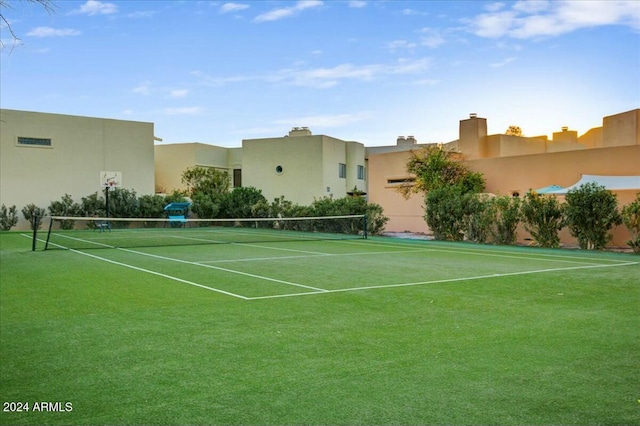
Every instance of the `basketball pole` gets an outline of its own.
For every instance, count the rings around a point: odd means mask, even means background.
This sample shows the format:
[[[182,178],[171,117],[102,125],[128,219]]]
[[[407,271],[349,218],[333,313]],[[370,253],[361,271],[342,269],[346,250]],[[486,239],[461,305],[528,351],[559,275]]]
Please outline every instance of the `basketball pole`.
[[[110,189],[108,185],[106,187],[105,185],[105,190],[106,214],[106,218],[109,218],[109,189]]]

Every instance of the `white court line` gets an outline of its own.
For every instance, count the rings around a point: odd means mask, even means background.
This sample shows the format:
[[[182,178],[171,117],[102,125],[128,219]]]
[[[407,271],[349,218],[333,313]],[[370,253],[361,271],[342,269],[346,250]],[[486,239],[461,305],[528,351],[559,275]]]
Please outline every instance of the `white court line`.
[[[627,262],[629,263],[602,265],[594,265],[546,269],[508,273],[483,275],[478,276],[455,278],[427,281],[373,286],[368,286],[328,290],[321,292],[296,293],[277,295],[248,297],[247,300],[257,300],[310,295],[356,291],[390,288],[413,286],[432,284],[466,281],[477,280],[492,278],[532,274],[582,269],[597,268],[604,268],[625,266],[636,265],[640,264],[640,262]]]
[[[593,262],[605,262],[626,263],[626,261],[620,260],[601,258],[594,258],[579,256],[556,255],[540,253],[528,253],[526,254],[513,251],[504,251],[511,254],[489,253],[481,249],[472,249],[466,248],[462,249],[429,247],[425,247],[420,249],[426,251],[431,251],[466,254],[479,256],[498,257],[531,260],[545,260],[569,263],[582,263],[590,265],[600,265]],[[407,247],[407,244],[388,242],[372,242],[368,244],[383,246],[403,247]],[[341,243],[348,244],[362,244],[362,242],[354,241],[341,241]],[[568,259],[587,260],[591,262],[582,262],[574,260],[566,260]],[[545,258],[552,258],[550,259],[543,259]]]
[[[165,260],[203,267],[246,276],[258,279],[294,286],[305,288],[319,292],[325,291],[324,289],[286,281],[258,275],[243,272],[225,268],[193,262],[146,253],[133,250],[110,246],[100,243],[94,243],[94,244],[107,247],[114,248],[118,250]],[[246,297],[238,295],[184,280],[130,265],[110,260],[70,248],[71,251],[124,266],[162,276],[201,287],[242,298],[246,300]],[[65,236],[67,238],[78,240],[77,238]],[[53,243],[49,243],[60,247],[67,248]]]
[[[268,281],[309,289],[318,292],[323,292],[327,290],[319,288],[291,282],[268,277],[244,272],[221,267],[194,262],[157,255],[122,248],[118,248],[118,250],[155,258],[165,260],[208,268],[231,273]]]
[[[112,260],[66,247],[50,242],[50,244],[70,250],[72,252],[93,258],[102,261],[132,269],[142,272],[158,276],[175,281],[187,284],[219,293],[245,300],[250,300],[248,297],[200,284],[165,274],[143,268]]]
[[[564,259],[548,259],[554,261],[571,263],[571,260],[562,260],[569,258],[588,260],[597,260],[619,262],[615,264],[596,264],[588,263],[584,266],[542,269],[537,270],[456,278],[417,282],[347,288],[330,290],[322,289],[260,276],[218,267],[145,253],[132,250],[119,248],[119,250],[152,257],[210,268],[286,284],[308,288],[316,291],[300,293],[294,293],[266,296],[247,297],[202,285],[185,280],[119,262],[114,261],[72,249],[70,251],[133,269],[171,279],[206,289],[246,300],[256,300],[333,293],[388,288],[412,286],[483,279],[501,277],[561,271],[595,268],[601,268],[636,265],[640,264],[640,262],[630,262],[608,259],[595,259],[572,256],[557,256],[545,254],[540,254],[540,256],[560,258]],[[461,252],[469,254],[533,260],[544,260],[533,257],[492,254],[466,250],[421,248],[410,251],[424,251]],[[393,243],[372,243],[376,245],[408,247],[403,244]],[[342,243],[355,244],[363,244],[353,241],[337,241]],[[112,247],[101,243],[94,243],[99,246]],[[333,256],[350,255],[348,254],[334,254]],[[573,263],[587,263],[574,261]],[[55,244],[60,247],[66,247]],[[391,253],[399,253],[395,251]]]
[[[399,250],[380,252],[366,252],[344,253],[322,253],[305,255],[289,256],[259,257],[254,258],[232,259],[227,259],[204,261],[198,261],[197,263],[205,264],[214,263],[246,262],[257,261],[269,261],[285,259],[313,258],[320,257],[335,257],[360,256],[362,255],[371,256],[383,254],[402,254],[423,252],[424,250],[415,249],[417,250]],[[270,248],[269,246],[264,248]]]

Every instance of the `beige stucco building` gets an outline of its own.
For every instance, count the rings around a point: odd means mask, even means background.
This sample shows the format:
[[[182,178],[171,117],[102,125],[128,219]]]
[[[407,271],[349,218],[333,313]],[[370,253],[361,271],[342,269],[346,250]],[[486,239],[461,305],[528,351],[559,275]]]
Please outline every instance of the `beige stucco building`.
[[[243,139],[241,148],[227,148],[196,143],[180,144],[160,144],[156,146],[156,188],[158,192],[167,192],[186,189],[181,180],[182,171],[194,166],[214,168],[228,172],[234,186],[254,187],[261,190],[268,201],[284,196],[289,201],[303,205],[311,204],[315,199],[327,196],[338,198],[343,197],[355,189],[364,192],[367,186],[365,167],[365,146],[358,142],[345,141],[325,135],[314,135],[307,127],[292,129],[286,136],[270,138]]]
[[[554,134],[550,141],[546,136],[526,137],[487,134],[487,120],[472,114],[469,118],[460,121],[458,140],[443,144],[443,148],[461,152],[465,157],[469,168],[484,175],[488,192],[498,195],[520,196],[529,191],[553,185],[567,187],[579,181],[582,175],[640,176],[640,109],[604,117],[602,126],[590,130],[578,138],[577,132],[564,128]],[[367,156],[369,175],[369,200],[383,206],[386,215],[390,218],[385,230],[393,232],[402,232],[406,231],[428,233],[428,228],[424,220],[424,197],[417,194],[406,201],[397,190],[402,181],[411,178],[405,169],[410,150],[421,148],[418,143],[407,144],[405,139],[400,139],[395,147],[367,148]],[[628,190],[615,190],[620,206],[626,205],[634,199],[640,188]],[[613,246],[624,246],[630,234],[623,225],[614,230]],[[576,243],[565,229],[561,235],[563,242],[567,244]],[[530,236],[521,230],[519,240],[524,241]]]
[[[229,148],[200,143],[154,144],[154,124],[149,123],[1,109],[0,114],[0,202],[7,206],[16,205],[19,210],[30,202],[44,208],[68,193],[76,200],[100,190],[100,172],[117,171],[121,173],[123,187],[137,191],[138,195],[171,192],[176,189],[186,189],[180,178],[185,169],[195,166],[214,168],[228,172],[234,186],[257,187],[270,201],[281,196],[295,203],[306,205],[323,196],[343,197],[355,190],[366,193],[370,202],[380,204],[389,218],[386,231],[430,232],[424,220],[424,197],[417,194],[407,200],[396,189],[407,178],[406,163],[411,150],[422,147],[413,136],[399,137],[395,145],[365,148],[364,144],[323,135],[313,135],[307,127],[293,128],[287,135],[280,137],[242,140],[241,147]],[[488,192],[498,195],[522,195],[530,190],[555,185],[565,187],[575,184],[584,175],[640,176],[640,108],[602,118],[602,125],[580,135],[566,127],[554,133],[551,139],[546,136],[524,137],[487,133],[487,120],[474,115],[459,121],[459,139],[441,144],[443,148],[462,152],[470,168],[485,175]],[[621,206],[632,202],[640,188],[615,192]],[[613,245],[624,246],[629,234],[625,227],[615,229]],[[563,242],[571,244],[572,240],[565,229],[562,234]],[[519,238],[523,241],[529,236],[522,231]],[[24,229],[28,225],[22,220],[18,227]]]
[[[316,198],[327,196],[342,198],[354,189],[364,192],[366,188],[365,169],[365,149],[363,144],[356,142],[349,142],[324,135],[313,135],[308,128],[294,128],[287,136],[275,138],[253,139],[242,140],[243,160],[243,185],[259,188],[268,200],[283,196],[288,200],[303,205],[311,204]]]
[[[242,186],[241,173],[243,152],[241,148],[228,148],[200,143],[184,143],[180,144],[164,144],[155,146],[155,184],[156,192],[168,194],[176,190],[186,190],[186,185],[182,183],[182,173],[189,168],[196,167],[212,168],[229,173],[233,187]]]
[[[1,109],[0,114],[0,203],[9,207],[15,205],[19,212],[25,205],[32,204],[45,208],[66,194],[70,195],[78,203],[81,198],[101,190],[100,175],[102,171],[116,171],[121,173],[123,185],[141,195],[154,193],[154,124],[150,123]],[[28,227],[20,213],[20,221],[18,228]]]

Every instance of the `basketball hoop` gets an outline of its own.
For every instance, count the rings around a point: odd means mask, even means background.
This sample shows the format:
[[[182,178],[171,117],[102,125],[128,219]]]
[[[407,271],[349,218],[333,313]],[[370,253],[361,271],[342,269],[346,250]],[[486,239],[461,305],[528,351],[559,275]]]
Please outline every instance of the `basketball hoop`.
[[[104,189],[109,191],[113,191],[117,188],[122,187],[122,173],[117,171],[101,171],[100,174],[100,184]]]

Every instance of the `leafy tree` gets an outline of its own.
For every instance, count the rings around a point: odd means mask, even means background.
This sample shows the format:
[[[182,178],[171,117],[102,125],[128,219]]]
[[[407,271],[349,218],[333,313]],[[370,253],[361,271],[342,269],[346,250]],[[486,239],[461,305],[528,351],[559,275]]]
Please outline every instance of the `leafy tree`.
[[[259,203],[266,202],[266,198],[262,195],[262,191],[253,187],[236,187],[222,198],[221,215],[222,217],[231,218],[248,218],[255,217],[253,207]]]
[[[466,240],[478,243],[486,243],[491,234],[491,226],[495,219],[495,208],[488,194],[481,194],[469,192],[462,196],[464,214],[463,218],[465,238]]]
[[[81,207],[83,215],[87,217],[104,217],[106,213],[105,210],[105,201],[98,192],[96,192],[86,197],[81,197]]]
[[[537,245],[542,247],[555,248],[560,247],[560,239],[558,233],[565,225],[565,221],[563,207],[559,202],[555,195],[542,195],[533,191],[526,194],[522,202],[521,208],[522,216],[525,228],[532,236]]]
[[[522,130],[519,126],[511,125],[510,125],[506,131],[505,134],[508,135],[517,136],[521,136],[523,135]]]
[[[171,203],[178,203],[187,202],[187,197],[186,199],[185,194],[183,191],[175,190],[172,193],[168,194],[164,197],[164,203],[165,205]]]
[[[640,253],[640,193],[636,193],[636,198],[633,202],[625,206],[622,211],[622,220],[631,233],[632,237],[628,242],[628,245],[633,249],[634,253]]]
[[[198,218],[205,219],[211,219],[219,217],[219,213],[221,208],[221,199],[214,197],[204,193],[196,193],[192,195],[192,203],[191,210],[196,214]]]
[[[139,208],[138,199],[135,190],[131,190],[124,188],[117,188],[109,193],[109,216],[116,218],[135,218],[139,216]],[[112,225],[126,227],[130,223],[117,221],[112,223]]]
[[[0,210],[0,230],[7,231],[17,224],[18,221],[17,208],[15,205],[12,206],[8,209],[3,203]]]
[[[228,172],[213,168],[195,167],[185,169],[182,175],[182,182],[187,185],[189,195],[204,194],[218,198],[227,193],[229,190],[231,182]]]
[[[165,197],[161,195],[155,194],[153,195],[144,195],[139,197],[138,201],[138,205],[139,217],[144,218],[162,218],[164,215]]]
[[[382,232],[386,223],[389,219],[383,215],[383,211],[382,207],[374,203],[368,203],[365,198],[358,196],[349,196],[341,198],[335,199],[331,197],[324,197],[314,200],[310,207],[312,216],[324,217],[329,216],[366,215],[367,219],[367,232],[371,234],[378,234]],[[356,234],[362,230],[362,223],[359,219],[347,221],[340,219],[333,221],[319,222],[316,226],[318,231],[326,231]]]
[[[82,216],[82,206],[79,204],[74,202],[70,194],[65,194],[60,201],[52,201],[48,208],[49,212],[52,216],[63,216],[65,217]],[[60,229],[73,229],[76,221],[70,219],[60,221]]]
[[[32,230],[33,230],[35,224],[35,229],[40,229],[42,223],[42,219],[46,213],[46,210],[35,205],[35,204],[31,203],[23,207],[21,211],[24,217],[29,223]]]
[[[517,239],[517,227],[521,219],[521,215],[520,211],[521,201],[519,197],[501,196],[493,199],[492,202],[494,209],[495,218],[492,228],[493,243],[506,245],[513,244]]]
[[[568,226],[572,235],[578,239],[579,246],[583,249],[599,250],[604,249],[607,243],[611,240],[612,236],[609,231],[616,226],[622,224],[622,218],[618,210],[618,204],[616,195],[609,191],[603,186],[591,182],[569,191],[566,196],[566,203],[565,212]]]
[[[155,194],[153,195],[143,195],[138,198],[139,217],[144,218],[162,218],[165,214],[164,208],[165,204],[165,197],[161,195]],[[146,227],[156,227],[158,222],[152,221],[146,221],[142,223]]]
[[[220,216],[223,200],[229,191],[231,182],[229,175],[226,171],[221,171],[214,168],[193,167],[185,170],[182,175],[182,182],[188,186],[188,193],[191,197],[193,202],[192,211],[200,218],[215,218]]]
[[[464,240],[465,228],[464,218],[465,212],[464,194],[459,186],[443,186],[439,188],[430,190],[425,197],[425,202],[426,206],[425,217],[426,222],[433,234],[435,239],[441,240],[460,241]]]
[[[444,150],[438,146],[430,145],[418,150],[412,150],[406,166],[408,172],[415,176],[415,180],[400,186],[399,190],[406,198],[412,193],[427,193],[431,190],[440,188],[444,186],[459,185],[464,192],[482,192],[485,188],[485,182],[483,176],[479,173],[470,171],[462,162],[462,158],[460,154],[451,150]]]
[[[413,182],[408,182],[398,189],[406,198],[412,193],[425,193],[425,220],[437,239],[441,239],[457,241],[462,240],[469,227],[479,225],[469,214],[469,209],[475,207],[480,208],[480,204],[471,205],[472,199],[467,194],[483,192],[485,188],[485,180],[481,174],[470,170],[462,163],[462,158],[460,154],[450,150],[445,150],[438,146],[431,145],[418,150],[411,151],[410,157],[407,163],[407,171],[416,177]],[[477,228],[473,228],[471,238],[475,240],[482,235],[476,235]]]

